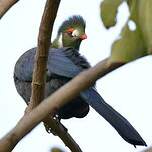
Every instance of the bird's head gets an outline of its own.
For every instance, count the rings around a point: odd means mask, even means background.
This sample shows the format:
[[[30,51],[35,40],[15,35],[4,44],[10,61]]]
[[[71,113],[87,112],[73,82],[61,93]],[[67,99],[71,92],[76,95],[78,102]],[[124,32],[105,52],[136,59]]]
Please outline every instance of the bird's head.
[[[55,43],[58,48],[63,47],[71,47],[77,49],[79,49],[79,47],[81,43],[81,41],[87,38],[87,35],[85,33],[85,27],[86,25],[84,19],[80,16],[73,16],[63,22],[58,31],[58,33],[57,37],[54,42],[55,42]]]

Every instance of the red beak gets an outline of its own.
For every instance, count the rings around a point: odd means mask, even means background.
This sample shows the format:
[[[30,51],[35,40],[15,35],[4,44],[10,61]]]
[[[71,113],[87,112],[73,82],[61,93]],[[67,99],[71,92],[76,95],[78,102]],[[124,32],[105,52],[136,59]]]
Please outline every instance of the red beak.
[[[80,36],[81,41],[82,40],[87,39],[87,35],[85,34],[84,34]]]

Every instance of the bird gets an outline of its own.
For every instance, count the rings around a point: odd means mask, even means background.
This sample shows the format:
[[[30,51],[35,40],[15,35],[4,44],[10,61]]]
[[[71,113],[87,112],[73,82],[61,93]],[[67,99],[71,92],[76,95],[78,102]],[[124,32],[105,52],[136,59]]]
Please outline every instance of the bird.
[[[91,67],[90,63],[89,63],[85,57],[81,55],[79,51],[80,45],[83,40],[88,39],[85,30],[86,26],[86,22],[81,15],[73,15],[64,21],[59,28],[56,37],[50,46],[48,56],[46,75],[45,96],[46,98],[81,72]],[[84,91],[83,91],[76,97],[70,102],[61,107],[55,114],[59,119],[67,119],[75,117],[78,118],[82,118],[86,116],[90,110],[90,106],[106,120],[111,124],[122,138],[129,143],[135,146],[140,145],[146,146],[146,142],[142,138],[140,135],[127,119],[125,118],[111,106],[103,100],[102,96],[96,91],[95,84]],[[22,55],[20,56],[15,65],[14,70],[14,80],[17,91],[19,94],[28,105],[29,100],[30,102],[31,90],[32,76],[34,65],[35,59],[34,57],[36,53],[36,47],[27,51]]]

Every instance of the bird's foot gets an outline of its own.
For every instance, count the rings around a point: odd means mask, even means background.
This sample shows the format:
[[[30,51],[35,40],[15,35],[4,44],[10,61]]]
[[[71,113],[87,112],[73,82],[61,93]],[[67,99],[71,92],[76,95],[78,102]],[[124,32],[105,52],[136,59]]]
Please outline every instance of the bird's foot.
[[[50,128],[50,126],[46,123],[44,123],[45,128],[48,134],[49,133],[50,134],[51,133],[56,136],[56,131],[55,133],[54,129]]]
[[[61,120],[58,115],[55,115],[53,118],[53,120],[56,127],[57,125],[60,129],[61,130],[65,132],[69,131],[68,130],[60,121]],[[46,123],[44,123],[45,128],[48,133],[50,134],[51,133],[56,136],[57,136],[56,130],[55,127],[53,128],[49,127],[51,126]],[[51,125],[53,126],[55,125]]]

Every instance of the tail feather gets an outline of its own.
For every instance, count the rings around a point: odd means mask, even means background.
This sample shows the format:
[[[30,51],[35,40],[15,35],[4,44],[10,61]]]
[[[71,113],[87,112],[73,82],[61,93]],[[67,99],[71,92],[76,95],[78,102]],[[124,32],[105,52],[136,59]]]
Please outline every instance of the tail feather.
[[[138,145],[142,145],[146,146],[146,143],[135,129],[129,122],[127,119],[126,119],[119,113],[115,110],[103,100],[103,99],[93,88],[89,88],[89,89],[81,93],[81,97],[93,108],[103,117],[112,125],[123,139],[129,143],[134,145],[134,146]]]

